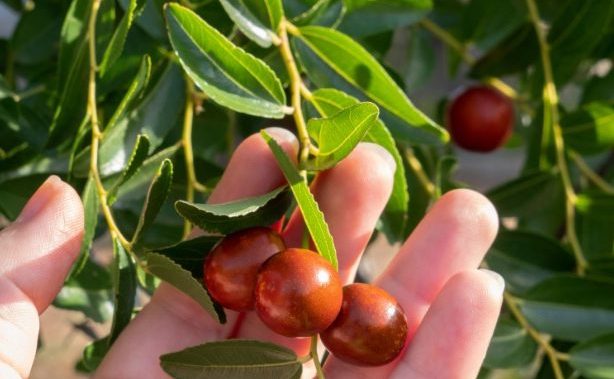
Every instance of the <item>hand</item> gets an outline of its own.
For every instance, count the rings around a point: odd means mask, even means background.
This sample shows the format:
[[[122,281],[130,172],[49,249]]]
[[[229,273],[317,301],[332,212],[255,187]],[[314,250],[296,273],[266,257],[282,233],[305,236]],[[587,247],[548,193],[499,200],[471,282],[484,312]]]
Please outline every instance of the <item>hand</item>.
[[[498,220],[496,211],[486,198],[470,190],[456,190],[446,194],[436,203],[405,243],[385,272],[376,279],[376,284],[394,295],[404,308],[408,319],[410,342],[405,352],[389,365],[373,368],[356,367],[331,358],[326,362],[325,369],[328,378],[473,378],[477,375],[500,311],[504,282],[498,274],[477,268],[497,232]],[[0,234],[0,377],[27,376],[34,356],[38,329],[38,316],[52,301],[77,254],[83,227],[82,207],[74,191],[56,178],[51,178],[40,188],[27,205],[19,219]],[[385,150],[373,144],[362,143],[340,164],[319,176],[312,188],[330,227],[338,251],[340,277],[347,282],[353,278],[360,256],[391,193],[395,163]],[[131,323],[114,344],[96,374],[95,378],[146,378],[167,377],[159,365],[159,355],[208,341],[224,339],[235,328],[237,313],[228,311],[228,324],[219,325],[192,300],[171,286],[163,283],[148,304]],[[218,186],[210,197],[210,202],[217,203],[265,193],[283,184],[284,178],[267,146],[257,134],[247,139],[237,148]],[[291,347],[300,355],[308,354],[309,339],[290,339],[274,334],[264,327],[254,313],[248,313],[238,329],[239,338],[268,340]],[[296,212],[283,233],[289,247],[299,245],[304,225]],[[279,129],[268,130],[291,156],[296,156],[297,142],[292,133]]]

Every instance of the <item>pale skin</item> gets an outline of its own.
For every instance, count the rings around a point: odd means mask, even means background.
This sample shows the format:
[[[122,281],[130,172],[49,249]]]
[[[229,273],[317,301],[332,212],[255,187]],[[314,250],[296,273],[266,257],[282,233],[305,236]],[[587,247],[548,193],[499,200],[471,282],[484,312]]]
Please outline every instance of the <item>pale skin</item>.
[[[444,195],[430,210],[420,224],[402,246],[393,261],[374,282],[396,297],[406,312],[409,326],[409,345],[399,357],[388,365],[373,368],[357,367],[330,357],[324,368],[327,378],[368,378],[469,379],[477,376],[500,311],[504,284],[499,275],[477,268],[497,233],[498,221],[496,211],[484,196],[469,190],[455,190]],[[0,233],[0,378],[28,378],[36,350],[40,314],[48,307],[57,293],[77,256],[83,232],[83,208],[78,194],[58,177],[51,177],[34,194],[17,220]],[[321,175],[313,186],[313,190],[333,234],[339,258],[339,272],[344,281],[351,281],[360,257],[390,194],[393,180],[394,162],[386,151],[375,145],[363,143],[337,166]],[[225,338],[233,328],[238,314],[228,311],[228,323],[220,326],[194,302],[170,285],[162,284],[151,301],[130,324],[116,342],[95,374],[94,378],[168,378],[160,368],[158,358],[162,354],[206,342]],[[236,150],[221,181],[210,197],[210,202],[224,202],[265,193],[284,183],[283,176],[267,146],[257,134],[244,141]],[[300,355],[308,354],[309,339],[290,339],[273,334],[258,319],[254,313],[248,313],[239,331],[239,338],[268,340],[291,347]],[[299,214],[294,214],[284,232],[284,238],[289,246],[298,246],[304,229]],[[293,157],[299,146],[294,135],[279,129],[268,130]]]

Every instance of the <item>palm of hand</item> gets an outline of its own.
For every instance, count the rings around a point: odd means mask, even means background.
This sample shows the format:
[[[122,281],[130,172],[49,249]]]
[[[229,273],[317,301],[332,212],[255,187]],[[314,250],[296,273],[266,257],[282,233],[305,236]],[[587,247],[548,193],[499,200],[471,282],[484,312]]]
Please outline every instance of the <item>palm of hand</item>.
[[[498,222],[495,210],[483,196],[469,190],[457,190],[446,194],[437,202],[403,245],[391,264],[376,280],[376,284],[396,297],[405,310],[408,319],[410,344],[397,360],[385,366],[370,368],[353,366],[332,358],[326,362],[325,371],[329,378],[474,378],[479,370],[501,306],[503,283],[498,274],[476,269],[496,235]],[[0,378],[27,377],[35,354],[38,329],[38,314],[45,310],[59,290],[78,252],[83,229],[83,210],[78,195],[68,185],[53,177],[41,187],[29,202],[17,221],[0,232]],[[384,150],[373,144],[361,144],[351,155],[334,168],[320,175],[314,184],[313,190],[333,234],[338,252],[340,277],[346,282],[353,278],[359,260],[391,191],[395,163]],[[159,365],[158,357],[162,354],[205,342],[225,338],[235,326],[238,313],[228,312],[229,323],[219,326],[193,301],[171,286],[162,284],[149,303],[129,325],[110,350],[95,376],[99,378],[144,378],[167,377]],[[282,184],[284,179],[265,143],[259,136],[251,136],[237,148],[220,183],[210,198],[209,202],[224,202],[264,193]],[[238,333],[239,338],[266,340],[292,347],[300,356],[309,350],[309,339],[289,339],[270,332],[251,312],[243,320]],[[299,246],[304,227],[299,214],[295,212],[283,234],[288,246]],[[274,129],[270,132],[290,154],[296,155],[296,139],[290,133]]]

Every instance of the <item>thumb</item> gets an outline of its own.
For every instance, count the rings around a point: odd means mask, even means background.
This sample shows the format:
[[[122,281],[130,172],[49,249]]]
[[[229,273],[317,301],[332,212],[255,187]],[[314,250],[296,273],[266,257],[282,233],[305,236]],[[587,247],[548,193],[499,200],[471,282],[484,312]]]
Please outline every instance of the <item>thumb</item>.
[[[17,220],[0,232],[0,378],[28,377],[36,349],[39,324],[38,315],[46,309],[59,291],[68,272],[78,254],[83,232],[83,208],[79,197],[73,189],[54,175],[44,182],[28,202]]]

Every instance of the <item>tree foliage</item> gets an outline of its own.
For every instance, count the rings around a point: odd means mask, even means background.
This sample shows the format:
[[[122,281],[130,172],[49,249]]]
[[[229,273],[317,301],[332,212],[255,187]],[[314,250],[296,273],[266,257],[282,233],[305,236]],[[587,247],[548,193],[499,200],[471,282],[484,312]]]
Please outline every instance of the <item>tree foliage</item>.
[[[406,238],[434,200],[448,190],[463,186],[454,180],[455,154],[444,126],[444,108],[451,95],[434,88],[435,68],[444,68],[449,79],[488,83],[513,99],[518,117],[508,148],[521,152],[525,160],[519,176],[486,192],[505,222],[484,264],[506,277],[505,306],[483,368],[484,378],[498,369],[515,369],[540,378],[564,378],[563,373],[585,378],[614,378],[614,77],[611,69],[614,52],[614,4],[609,0],[372,0],[277,0],[167,1],[149,0],[44,0],[33,2],[3,0],[19,17],[13,34],[0,42],[0,215],[12,221],[35,189],[50,174],[59,174],[80,191],[85,207],[85,233],[79,260],[54,303],[57,307],[78,310],[96,322],[113,321],[111,334],[86,346],[79,369],[93,370],[136,311],[134,299],[139,286],[150,292],[161,279],[184,291],[221,323],[226,316],[201,284],[203,251],[209,250],[221,235],[250,226],[270,224],[295,206],[300,208],[315,246],[334,266],[338,263],[332,237],[306,180],[340,162],[361,140],[377,143],[389,151],[397,162],[393,192],[377,227],[393,244]],[[262,196],[219,205],[206,205],[207,195],[220,177],[236,143],[267,126],[278,122],[297,130],[302,142],[297,166],[267,134],[263,132],[289,184]],[[233,372],[244,377],[299,377],[302,368],[293,351],[253,340],[209,343],[161,357],[162,367],[176,377]],[[106,268],[89,259],[93,240],[108,232],[113,239],[114,263]],[[215,236],[185,240],[194,224]],[[415,95],[428,89],[439,98],[429,103]]]

